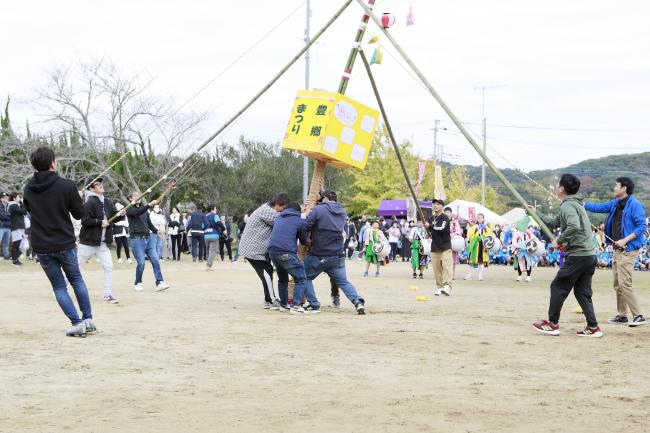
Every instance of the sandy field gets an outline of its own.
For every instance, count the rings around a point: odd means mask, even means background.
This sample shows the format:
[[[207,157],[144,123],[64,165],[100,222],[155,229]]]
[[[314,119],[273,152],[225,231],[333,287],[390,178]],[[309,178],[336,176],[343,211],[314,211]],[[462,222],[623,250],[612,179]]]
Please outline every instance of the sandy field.
[[[368,315],[358,317],[347,300],[339,311],[325,306],[321,315],[299,316],[263,310],[261,286],[247,263],[217,263],[214,273],[184,257],[182,263],[163,263],[163,272],[172,289],[154,294],[151,267],[147,264],[143,292],[133,291],[134,265],[115,264],[114,291],[121,304],[111,306],[101,301],[102,274],[95,262],[83,270],[90,292],[99,333],[80,340],[63,335],[69,323],[58,307],[42,270],[31,262],[19,270],[0,262],[0,432],[415,432],[649,432],[650,406],[650,326],[634,329],[605,323],[616,311],[610,271],[596,272],[594,304],[606,337],[599,339],[578,338],[573,334],[584,325],[582,316],[575,313],[576,301],[571,296],[564,307],[560,338],[537,335],[530,323],[545,316],[552,269],[535,269],[533,283],[515,283],[512,268],[489,268],[484,282],[456,281],[453,297],[434,298],[432,271],[422,280],[412,280],[405,263],[390,265],[379,278],[362,278],[362,262],[349,262],[348,275],[367,300]],[[650,314],[650,273],[634,272],[635,284],[646,314]],[[324,305],[330,305],[327,277],[318,277],[317,288]],[[429,301],[415,301],[426,294]]]

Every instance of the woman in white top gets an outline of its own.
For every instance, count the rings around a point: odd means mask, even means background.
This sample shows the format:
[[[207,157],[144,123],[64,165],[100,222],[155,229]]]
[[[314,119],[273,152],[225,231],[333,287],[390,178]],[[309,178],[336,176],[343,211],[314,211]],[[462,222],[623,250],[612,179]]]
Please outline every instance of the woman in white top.
[[[182,234],[179,230],[183,223],[181,219],[181,215],[175,206],[169,216],[168,229],[168,234],[170,235],[171,239],[172,259],[176,261],[180,261],[181,248],[181,244]]]
[[[150,219],[152,223],[156,228],[158,232],[156,236],[156,250],[158,253],[160,261],[164,261],[163,249],[163,245],[165,244],[166,230],[166,220],[162,212],[162,210],[159,205],[155,205],[150,215]]]
[[[128,228],[129,224],[126,216],[121,216],[113,223],[114,227],[113,232],[116,245],[116,250],[118,261],[118,263],[123,263],[121,256],[121,251],[123,247],[128,264],[132,264],[130,257],[128,238]],[[120,203],[116,203],[115,206],[118,212],[122,210],[125,207]]]
[[[388,240],[391,247],[390,260],[395,262],[398,250],[398,246],[401,235],[401,230],[398,222],[394,222],[388,231]]]

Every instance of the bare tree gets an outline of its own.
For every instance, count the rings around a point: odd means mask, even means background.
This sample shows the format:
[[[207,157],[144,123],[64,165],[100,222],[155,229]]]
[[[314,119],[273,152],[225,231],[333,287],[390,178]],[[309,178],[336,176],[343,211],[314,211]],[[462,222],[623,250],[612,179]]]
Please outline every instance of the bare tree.
[[[71,132],[70,146],[78,149],[78,153],[93,173],[102,172],[121,155],[129,151],[136,156],[122,160],[120,166],[105,176],[109,189],[120,193],[124,199],[128,191],[146,188],[165,173],[184,156],[183,150],[188,147],[207,118],[209,113],[180,113],[174,107],[173,99],[156,94],[152,87],[154,79],[142,73],[124,75],[109,61],[103,59],[87,63],[82,63],[66,68],[56,68],[51,71],[44,86],[38,90],[35,103],[45,122],[62,126]],[[168,188],[170,180],[166,180],[161,186],[161,190]]]

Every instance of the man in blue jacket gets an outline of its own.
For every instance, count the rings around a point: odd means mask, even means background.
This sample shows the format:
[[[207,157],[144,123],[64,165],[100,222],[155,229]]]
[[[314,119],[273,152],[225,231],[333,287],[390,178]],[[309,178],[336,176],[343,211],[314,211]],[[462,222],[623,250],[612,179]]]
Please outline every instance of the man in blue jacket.
[[[585,209],[590,212],[609,214],[606,224],[605,233],[614,243],[615,251],[612,266],[614,280],[613,284],[616,292],[618,314],[607,322],[615,324],[628,324],[632,327],[644,325],[646,321],[640,310],[638,302],[632,286],[632,277],[635,259],[638,255],[638,250],[643,247],[646,228],[646,220],[644,206],[633,196],[634,182],[628,177],[618,177],[614,189],[615,199],[605,203],[585,203]],[[628,307],[633,316],[633,320],[628,322],[627,313]]]
[[[280,302],[273,301],[272,309],[287,310],[292,314],[319,313],[319,309],[305,310],[300,304],[305,291],[306,277],[304,265],[297,256],[297,243],[298,239],[303,245],[307,243],[306,223],[301,217],[301,212],[299,203],[292,202],[277,216],[274,222],[268,249],[269,255],[275,266],[278,277],[278,287]],[[288,307],[288,278],[290,274],[294,280],[295,284],[292,306]]]
[[[311,232],[312,242],[310,253],[306,256],[304,264],[307,278],[305,296],[310,304],[305,310],[316,310],[320,308],[320,304],[316,298],[312,281],[322,272],[327,273],[332,283],[341,289],[349,300],[354,304],[358,314],[365,314],[365,300],[358,295],[355,287],[348,281],[345,266],[345,254],[343,250],[343,235],[346,218],[346,213],[337,201],[336,191],[326,190],[319,193],[318,204],[311,211],[307,219],[307,230]]]

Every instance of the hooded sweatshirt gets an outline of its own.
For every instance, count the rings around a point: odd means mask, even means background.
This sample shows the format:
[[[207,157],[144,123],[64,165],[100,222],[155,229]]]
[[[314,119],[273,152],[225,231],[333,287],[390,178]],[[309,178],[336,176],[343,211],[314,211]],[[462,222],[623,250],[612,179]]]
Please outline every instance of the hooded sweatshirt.
[[[110,246],[113,240],[113,225],[109,225],[106,229],[101,227],[103,220],[107,220],[117,213],[117,210],[110,200],[91,191],[87,191],[86,194],[87,199],[84,205],[84,215],[81,220],[82,225],[79,236],[80,243],[85,245],[94,246],[98,246],[103,242]]]
[[[327,202],[318,204],[310,213],[307,219],[307,230],[311,232],[312,236],[312,240],[311,255],[323,257],[334,256],[342,254],[343,248],[343,232],[347,215],[338,202]]]
[[[306,223],[301,217],[301,213],[293,209],[285,209],[275,219],[268,250],[270,254],[297,254],[297,239],[303,244],[307,243]]]
[[[70,217],[70,213],[74,218],[81,219],[83,215],[83,203],[78,193],[75,183],[70,180],[62,178],[54,171],[39,171],[29,180],[23,194],[25,207],[31,213],[31,227],[32,245],[34,252],[43,254],[67,251],[75,247],[76,239]]]
[[[8,206],[9,212],[11,216],[11,225],[10,227],[12,231],[17,230],[25,229],[24,215],[25,216],[27,212],[22,203],[14,201],[9,201]]]
[[[556,242],[564,247],[564,251],[567,256],[595,256],[596,254],[592,238],[592,232],[589,218],[583,206],[581,199],[574,195],[570,195],[561,202],[559,215],[552,217],[540,215],[543,222],[553,228],[560,227],[561,233]]]

